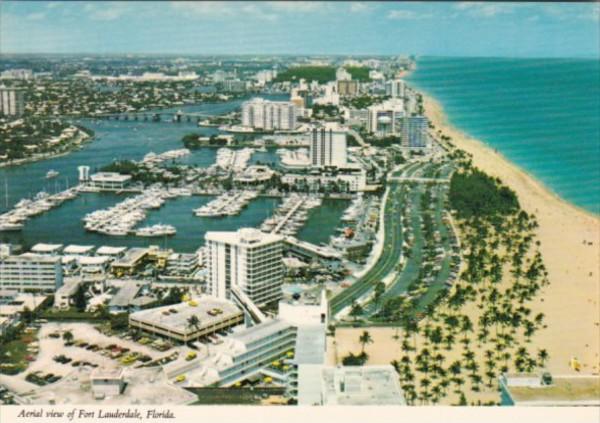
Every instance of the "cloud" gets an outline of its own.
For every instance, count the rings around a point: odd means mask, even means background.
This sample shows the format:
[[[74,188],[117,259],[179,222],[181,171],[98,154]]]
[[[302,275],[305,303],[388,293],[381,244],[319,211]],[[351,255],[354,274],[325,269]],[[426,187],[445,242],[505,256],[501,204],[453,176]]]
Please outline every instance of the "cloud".
[[[92,20],[103,21],[110,21],[119,19],[132,10],[128,4],[116,2],[107,2],[109,3],[104,3],[99,7],[99,3],[93,4],[89,3],[85,5],[84,10]]]
[[[352,2],[350,6],[350,12],[353,13],[362,13],[371,11],[373,8],[373,6],[364,2]]]
[[[398,9],[390,10],[387,15],[387,19],[402,20],[411,20],[428,19],[432,17],[432,14],[428,13],[418,13],[410,10]]]
[[[272,1],[270,2],[266,2],[267,5],[274,10],[286,12],[302,13],[309,12],[314,12],[324,10],[329,8],[329,3],[306,1]]]
[[[515,5],[502,3],[503,4],[492,3],[464,2],[460,2],[454,6],[455,9],[467,12],[468,15],[474,17],[479,17],[488,18],[496,16],[496,15],[512,13],[515,9]]]
[[[229,2],[207,1],[201,2],[175,2],[171,3],[171,7],[176,11],[184,14],[188,17],[201,18],[220,19],[238,17],[243,16],[273,21],[277,18],[276,14],[267,12],[257,4],[240,2]]]

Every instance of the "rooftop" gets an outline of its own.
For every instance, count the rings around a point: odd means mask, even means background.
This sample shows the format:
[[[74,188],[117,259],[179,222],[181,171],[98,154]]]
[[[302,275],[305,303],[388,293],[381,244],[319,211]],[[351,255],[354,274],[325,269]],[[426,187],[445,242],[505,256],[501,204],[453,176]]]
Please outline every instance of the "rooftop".
[[[137,297],[142,288],[148,284],[136,282],[130,281],[132,282],[125,283],[113,297],[110,302],[108,306],[115,307],[125,307],[132,304],[133,300]]]
[[[101,255],[117,255],[121,254],[126,251],[127,247],[121,247],[101,246],[96,252],[96,254]]]
[[[130,315],[130,319],[143,323],[155,325],[159,326],[163,328],[180,332],[185,332],[191,330],[188,320],[191,316],[196,316],[199,320],[199,328],[206,327],[242,314],[238,307],[230,301],[222,300],[209,296],[194,297],[189,301],[177,304],[149,309],[136,312]],[[220,309],[221,313],[215,314],[210,311]]]
[[[393,367],[389,365],[384,366],[353,366],[324,368],[322,373],[323,381],[323,405],[406,405],[398,380],[398,376]]]
[[[206,240],[240,246],[261,246],[280,241],[283,239],[281,236],[273,234],[264,233],[257,229],[251,228],[243,228],[236,231],[223,231],[219,232],[213,231],[206,232],[205,238]]]
[[[507,386],[511,397],[516,404],[532,402],[554,404],[566,403],[589,402],[600,405],[600,376],[583,376],[555,376],[551,385],[529,386]]]
[[[58,252],[63,246],[63,244],[54,244],[38,243],[31,248],[31,251],[37,253],[51,253]]]
[[[131,175],[125,175],[113,172],[100,172],[94,174],[90,177],[92,181],[103,182],[103,181],[112,182],[125,182],[131,179]]]
[[[289,323],[278,319],[273,319],[246,329],[232,335],[230,337],[246,345],[250,344],[274,333],[288,329],[292,327]]]
[[[68,246],[64,248],[63,253],[66,254],[75,254],[73,255],[82,254],[87,254],[91,252],[93,250],[94,246],[72,245],[68,245]]]

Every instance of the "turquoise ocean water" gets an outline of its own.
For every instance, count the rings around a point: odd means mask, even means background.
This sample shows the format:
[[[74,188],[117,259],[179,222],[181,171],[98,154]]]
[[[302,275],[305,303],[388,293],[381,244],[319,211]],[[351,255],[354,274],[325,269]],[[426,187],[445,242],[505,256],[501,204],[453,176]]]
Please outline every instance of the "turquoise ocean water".
[[[495,58],[426,58],[417,59],[417,70],[406,79],[410,84],[434,97],[442,104],[450,122],[459,129],[484,142],[532,175],[565,200],[596,214],[600,214],[600,61],[592,59],[517,59]]]

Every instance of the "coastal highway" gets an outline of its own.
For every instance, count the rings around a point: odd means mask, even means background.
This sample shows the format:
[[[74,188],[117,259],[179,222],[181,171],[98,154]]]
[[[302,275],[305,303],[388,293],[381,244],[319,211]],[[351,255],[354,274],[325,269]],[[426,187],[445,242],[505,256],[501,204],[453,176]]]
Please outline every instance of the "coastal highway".
[[[402,251],[402,233],[401,229],[402,225],[400,214],[400,207],[402,198],[406,195],[406,189],[402,185],[391,181],[389,196],[384,208],[384,247],[381,255],[373,267],[367,273],[357,280],[349,287],[345,289],[330,299],[329,303],[330,315],[334,316],[346,307],[351,305],[354,301],[367,293],[374,288],[375,284],[391,272],[399,262]]]

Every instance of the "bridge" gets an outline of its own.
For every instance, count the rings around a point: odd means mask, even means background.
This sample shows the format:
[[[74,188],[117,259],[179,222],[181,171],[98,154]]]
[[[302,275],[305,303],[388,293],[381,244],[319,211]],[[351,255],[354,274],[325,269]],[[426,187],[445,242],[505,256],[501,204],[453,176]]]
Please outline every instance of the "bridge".
[[[130,112],[110,113],[98,114],[93,117],[100,119],[132,121],[146,121],[159,122],[166,118],[167,121],[180,122],[185,121],[190,122],[194,121],[198,122],[202,119],[216,116],[212,114],[197,112],[184,112],[180,110],[176,112]]]

